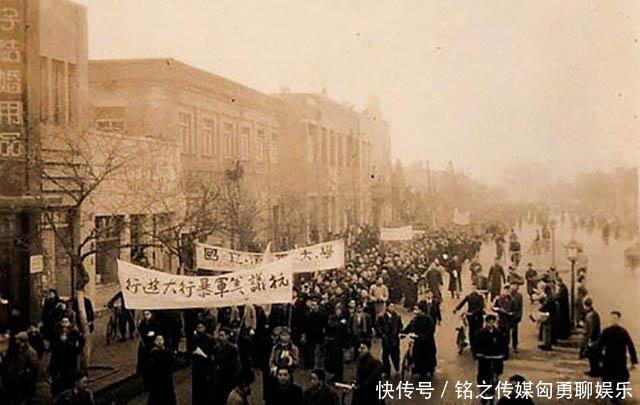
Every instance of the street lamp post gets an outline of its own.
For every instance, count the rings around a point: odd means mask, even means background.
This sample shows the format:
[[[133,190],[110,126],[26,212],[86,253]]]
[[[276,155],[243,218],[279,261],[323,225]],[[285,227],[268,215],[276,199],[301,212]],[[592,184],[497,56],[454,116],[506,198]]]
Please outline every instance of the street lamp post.
[[[570,316],[572,328],[574,330],[577,320],[575,316],[576,311],[575,302],[575,272],[576,262],[578,257],[578,253],[581,246],[577,241],[571,240],[565,247],[567,259],[571,262],[571,272],[570,311]]]
[[[556,242],[556,237],[555,233],[556,229],[556,224],[555,220],[552,219],[550,222],[551,234],[551,240],[552,260],[552,266],[555,267],[556,265],[556,252],[555,248]]]

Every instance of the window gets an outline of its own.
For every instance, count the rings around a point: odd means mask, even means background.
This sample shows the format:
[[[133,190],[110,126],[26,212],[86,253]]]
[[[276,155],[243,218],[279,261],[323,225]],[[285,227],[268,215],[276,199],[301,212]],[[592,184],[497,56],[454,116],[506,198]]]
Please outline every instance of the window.
[[[337,159],[338,167],[343,167],[344,165],[344,138],[342,135],[338,134],[336,135],[337,145]]]
[[[263,162],[265,158],[265,151],[266,153],[265,147],[264,130],[260,129],[257,130],[257,131],[255,143],[256,151],[256,160],[259,162]]]
[[[56,60],[52,60],[52,76],[51,91],[52,105],[53,123],[57,125],[63,125],[66,120],[66,81],[65,66],[64,62]]]
[[[319,157],[317,146],[317,138],[318,136],[317,131],[317,127],[314,125],[309,123],[307,126],[308,136],[308,140],[307,144],[308,146],[308,150],[307,159],[309,163],[317,162]]]
[[[328,141],[327,136],[327,132],[326,128],[322,128],[321,143],[321,160],[322,164],[327,164],[328,162],[327,155]]]
[[[335,134],[332,130],[329,137],[329,153],[330,163],[333,167],[336,163],[336,136]]]
[[[240,158],[243,160],[247,160],[249,155],[249,149],[250,149],[249,145],[251,132],[251,128],[249,127],[242,127],[241,131],[240,140]]]
[[[271,136],[270,149],[271,149],[270,158],[270,162],[274,164],[278,164],[278,134],[272,132]]]
[[[224,122],[224,132],[223,137],[224,135],[225,149],[225,155],[228,159],[235,156],[235,128],[232,123]]]
[[[74,123],[76,119],[77,97],[76,84],[77,78],[77,74],[76,65],[67,63],[67,82],[66,95],[68,123]]]
[[[194,133],[193,128],[193,115],[187,112],[179,112],[179,129],[180,137],[182,144],[182,149],[183,153],[194,153],[196,149]]]
[[[216,151],[215,132],[215,121],[211,118],[204,118],[202,124],[202,131],[203,151],[203,155],[207,155],[209,156],[214,155]]]
[[[96,119],[96,128],[101,131],[120,134],[124,134],[124,119],[117,119]]]
[[[45,57],[41,57],[40,63],[41,81],[41,92],[42,96],[41,105],[41,120],[46,121],[49,117],[49,103],[50,99],[49,90],[50,89],[49,82],[49,59]]]

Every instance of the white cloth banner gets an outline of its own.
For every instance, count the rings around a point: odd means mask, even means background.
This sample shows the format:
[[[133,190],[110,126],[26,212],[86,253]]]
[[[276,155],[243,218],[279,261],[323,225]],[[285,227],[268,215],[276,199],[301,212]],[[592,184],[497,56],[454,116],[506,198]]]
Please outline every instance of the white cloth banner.
[[[130,309],[167,309],[208,308],[241,305],[249,303],[258,304],[291,303],[292,298],[293,278],[290,258],[271,262],[242,272],[215,276],[183,276],[147,269],[118,259],[118,276],[126,307]]]
[[[413,236],[412,226],[403,226],[405,227],[391,228],[380,228],[380,240],[385,241],[402,241],[411,240]]]
[[[337,240],[282,252],[275,252],[255,253],[238,251],[221,247],[196,243],[196,262],[197,268],[216,271],[234,271],[251,269],[262,263],[266,256],[270,260],[278,260],[290,257],[294,273],[300,273],[334,269],[344,267],[345,263],[345,245],[343,240]]]

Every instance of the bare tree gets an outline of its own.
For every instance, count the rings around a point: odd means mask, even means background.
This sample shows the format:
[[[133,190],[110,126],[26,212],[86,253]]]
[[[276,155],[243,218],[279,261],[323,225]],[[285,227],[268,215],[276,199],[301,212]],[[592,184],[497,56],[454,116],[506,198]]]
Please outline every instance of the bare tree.
[[[243,250],[255,250],[255,239],[261,229],[260,219],[264,212],[264,202],[259,202],[257,198],[252,195],[245,183],[244,172],[243,168],[238,161],[234,167],[225,171],[225,175],[221,185],[221,199],[217,212],[224,222],[223,230],[231,242],[232,248]]]
[[[283,195],[280,199],[280,204],[287,215],[280,216],[277,226],[278,232],[278,247],[283,250],[291,249],[296,245],[305,243],[307,238],[306,231],[307,231],[306,222],[305,207],[303,199],[297,194],[290,192]]]
[[[123,148],[122,139],[114,136],[103,136],[89,131],[73,132],[62,131],[50,134],[46,144],[43,148],[43,158],[40,163],[44,190],[43,196],[53,194],[62,198],[62,205],[44,207],[42,218],[44,223],[50,228],[69,259],[73,292],[78,305],[81,332],[86,336],[90,336],[85,305],[85,289],[90,280],[84,261],[95,253],[95,241],[101,231],[94,226],[84,234],[81,227],[88,222],[83,217],[85,208],[98,189],[127,167],[136,156],[136,150]],[[83,361],[85,368],[88,364],[91,351],[91,339],[87,339]],[[48,200],[43,198],[43,205]]]
[[[181,271],[187,268],[193,270],[193,241],[205,242],[209,236],[216,234],[225,229],[225,223],[219,212],[222,197],[221,186],[215,179],[207,175],[199,176],[188,176],[182,192],[185,197],[185,206],[179,212],[171,211],[175,209],[175,202],[165,194],[164,198],[160,195],[155,200],[158,205],[164,207],[165,211],[174,213],[172,220],[164,224],[152,234],[146,234],[151,240],[153,246],[161,247],[170,255],[177,258]]]

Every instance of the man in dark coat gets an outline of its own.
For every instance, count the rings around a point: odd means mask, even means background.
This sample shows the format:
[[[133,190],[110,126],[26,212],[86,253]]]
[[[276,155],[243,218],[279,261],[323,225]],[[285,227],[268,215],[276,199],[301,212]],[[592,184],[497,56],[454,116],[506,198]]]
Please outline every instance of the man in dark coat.
[[[279,367],[276,373],[277,384],[272,391],[269,399],[266,403],[266,405],[279,405],[283,404],[292,405],[303,405],[303,391],[301,387],[293,383],[293,375],[290,369],[285,367]]]
[[[199,320],[196,324],[192,339],[191,340],[193,346],[192,357],[192,405],[203,405],[208,403],[208,399],[212,392],[210,388],[210,375],[214,361],[213,352],[215,341],[214,337],[206,332],[206,325]]]
[[[371,341],[361,341],[359,347],[359,357],[356,370],[356,387],[353,393],[352,405],[383,405],[385,401],[380,399],[376,388],[378,383],[382,378],[382,373],[383,365],[378,359],[374,358],[370,352]]]
[[[592,299],[588,297],[583,300],[582,305],[584,307],[585,319],[584,331],[583,334],[580,349],[580,358],[588,358],[590,367],[586,374],[593,377],[599,376],[600,371],[599,368],[600,353],[597,353],[596,348],[601,332],[600,318],[598,312],[594,309]]]
[[[482,327],[483,321],[485,302],[483,295],[477,291],[478,285],[472,285],[472,292],[467,295],[455,308],[453,311],[454,314],[466,305],[467,305],[467,317],[469,333],[469,341],[472,352],[475,353],[477,341],[477,334]]]
[[[175,367],[175,361],[172,353],[165,345],[165,338],[161,335],[156,335],[153,348],[149,351],[148,360],[148,366],[146,370],[146,374],[147,388],[149,392],[148,401],[148,405],[176,405],[176,397],[173,379],[173,375]]]
[[[611,326],[605,328],[602,332],[596,349],[598,353],[602,353],[602,368],[601,370],[602,380],[606,382],[611,382],[613,388],[614,396],[619,393],[618,383],[624,383],[629,381],[629,371],[627,367],[627,352],[631,365],[631,369],[635,369],[638,363],[635,347],[626,329],[620,326],[621,313],[614,310],[611,314]]]
[[[49,365],[49,374],[52,379],[51,391],[54,397],[64,390],[73,388],[75,376],[79,368],[79,356],[83,349],[84,345],[84,341],[79,333],[74,330],[69,330],[65,328],[60,331],[54,338],[51,348],[51,355]]]
[[[428,315],[432,320],[435,326],[441,324],[442,318],[440,306],[440,302],[434,299],[433,293],[429,290],[426,294],[425,299],[421,301],[418,305],[421,311]]]
[[[496,326],[496,315],[490,314],[485,317],[485,325],[478,333],[477,350],[474,356],[478,359],[477,378],[477,384],[487,384],[491,383],[495,384],[499,381],[493,379],[493,374],[499,378],[503,371],[503,363],[507,345],[504,335]],[[487,395],[492,396],[494,390],[490,389]]]
[[[504,270],[500,263],[499,259],[496,259],[495,264],[490,268],[488,276],[490,299],[492,301],[498,296],[499,296],[502,289],[502,286],[506,281]]]
[[[306,368],[310,369],[315,367],[315,354],[317,346],[322,343],[324,336],[324,331],[327,318],[324,312],[322,312],[316,300],[308,300],[307,305],[309,309],[306,315],[301,338],[303,363]]]
[[[523,316],[523,297],[519,290],[519,283],[510,285],[510,292],[513,303],[513,314],[511,326],[511,340],[513,351],[518,354],[518,328]]]
[[[138,331],[140,338],[138,350],[137,374],[145,376],[146,362],[148,353],[153,347],[153,342],[157,334],[163,334],[160,324],[156,319],[152,312],[146,309],[143,313],[143,318],[138,325]]]
[[[231,334],[230,328],[222,327],[218,333],[218,342],[213,351],[214,364],[212,376],[212,380],[214,383],[214,397],[212,403],[215,405],[224,405],[229,393],[236,387],[241,371],[241,364],[237,346],[229,341]]]
[[[504,285],[501,295],[496,298],[493,303],[493,310],[498,314],[498,327],[501,333],[503,334],[506,341],[505,353],[508,357],[508,352],[510,340],[510,334],[512,326],[512,321],[514,314],[514,303],[511,294],[510,285]]]
[[[414,367],[412,372],[419,375],[420,381],[424,381],[428,377],[432,376],[437,364],[436,356],[435,327],[434,323],[430,316],[418,309],[416,314],[404,331],[405,335],[411,333],[415,335],[412,352]]]
[[[344,349],[346,346],[348,331],[348,321],[343,317],[341,306],[336,306],[335,311],[328,319],[326,327],[325,355],[325,370],[334,375],[334,382],[343,382],[344,376]]]
[[[568,289],[561,278],[558,278],[557,283],[557,300],[558,306],[557,329],[557,339],[566,339],[570,336],[572,327],[570,316],[570,301]]]
[[[440,289],[443,284],[443,280],[442,275],[438,268],[438,263],[437,258],[429,267],[425,276],[428,289],[433,292],[435,298],[439,300],[442,298]]]
[[[538,276],[537,272],[533,267],[532,263],[528,263],[527,267],[527,271],[525,272],[525,276],[527,288],[527,293],[529,296],[530,302],[533,303],[533,297],[534,291],[538,282]]]
[[[540,323],[540,336],[543,342],[542,344],[538,346],[541,350],[548,351],[552,351],[552,345],[554,342],[554,324],[556,323],[557,313],[557,301],[554,294],[553,289],[550,285],[544,286],[544,297],[541,298],[541,303],[540,312],[546,315],[546,319]]]
[[[8,364],[5,375],[4,384],[7,390],[10,403],[23,404],[30,404],[34,398],[38,367],[38,357],[34,349],[29,346],[28,341],[28,337],[26,332],[20,332],[15,337],[15,348],[7,359]]]
[[[373,321],[370,315],[365,312],[362,303],[357,304],[356,312],[351,319],[351,334],[353,341],[354,355],[354,359],[357,359],[359,351],[359,343],[363,340],[369,340],[373,337],[374,325]]]
[[[382,341],[383,357],[383,371],[388,377],[390,374],[391,364],[392,362],[396,371],[399,371],[400,365],[400,342],[399,335],[403,328],[403,326],[401,318],[396,311],[394,303],[390,303],[383,314],[378,319],[376,323],[377,325],[376,329]]]
[[[304,393],[303,398],[303,405],[340,405],[340,399],[335,390],[328,386],[325,382],[326,375],[324,371],[320,369],[312,370],[310,377],[310,386]]]

